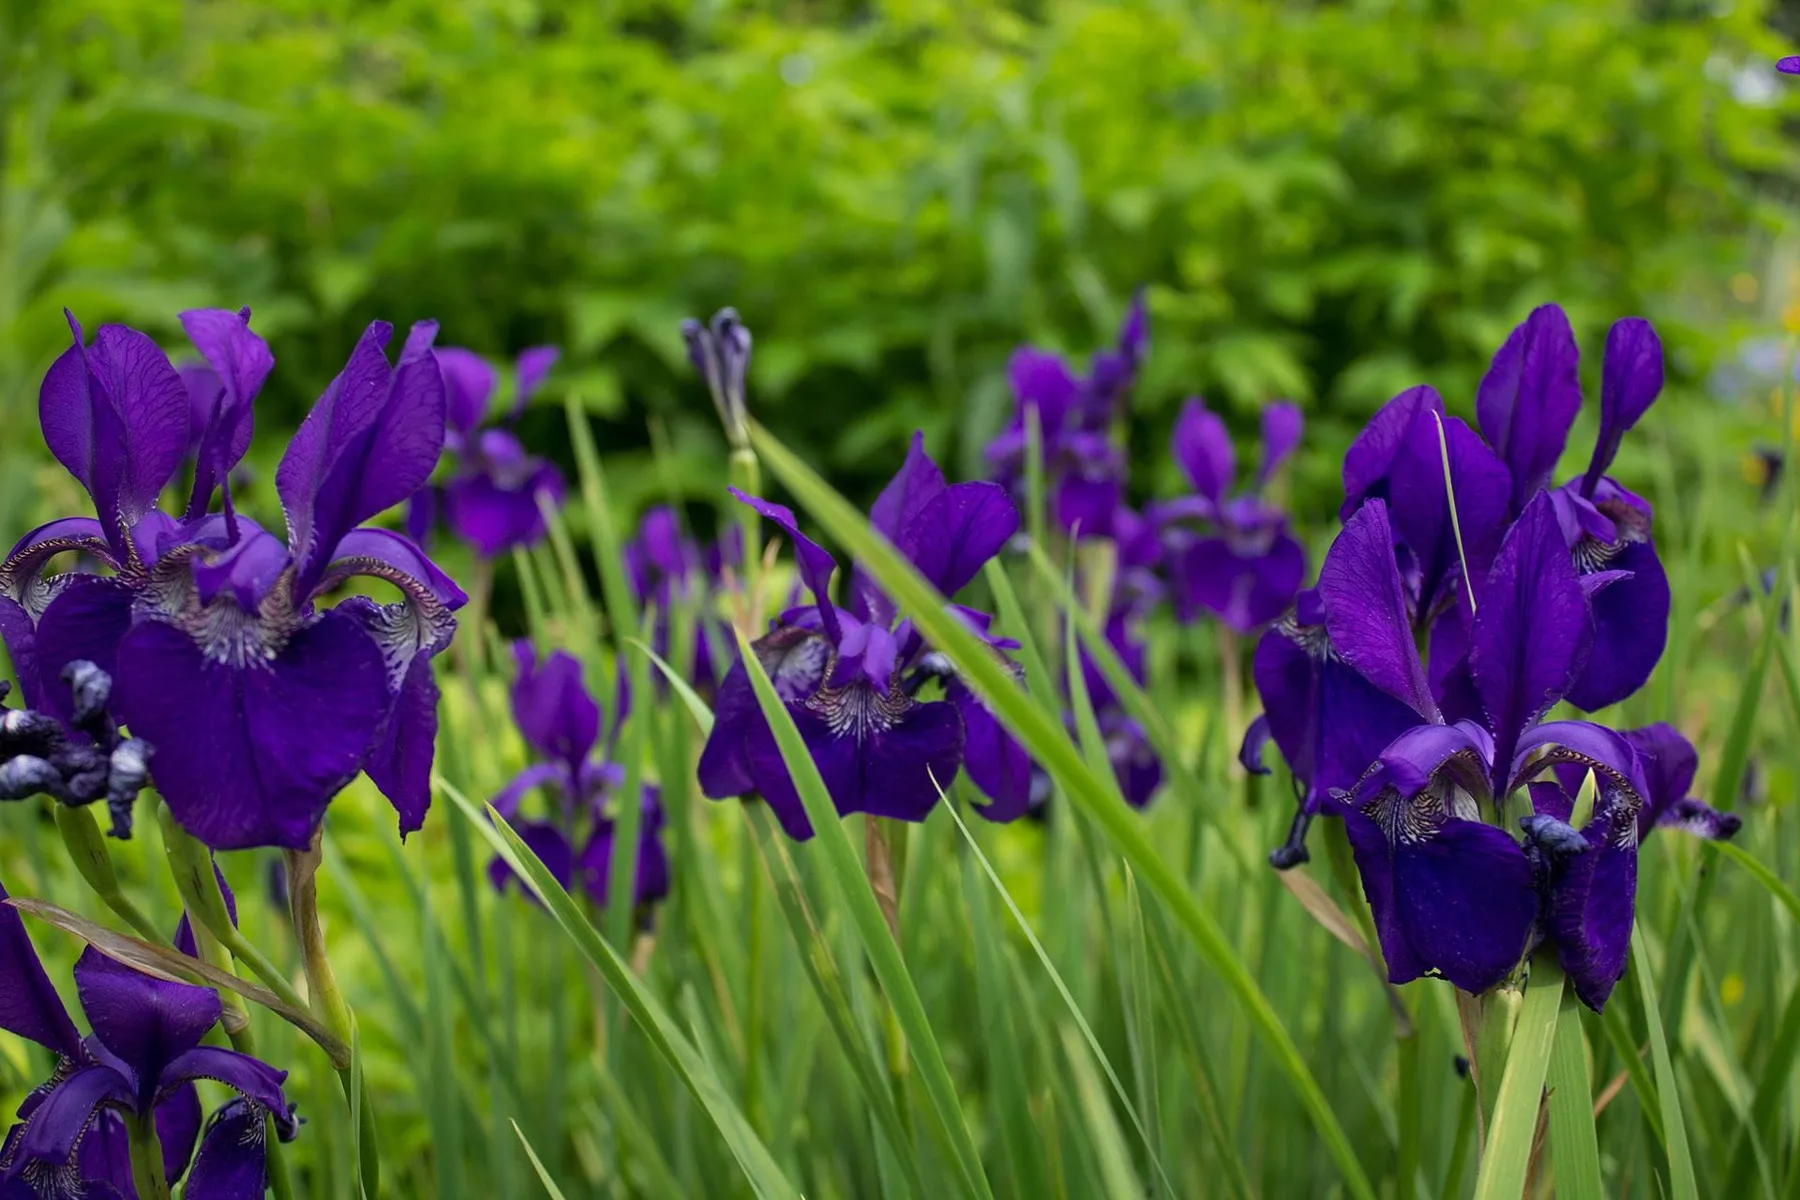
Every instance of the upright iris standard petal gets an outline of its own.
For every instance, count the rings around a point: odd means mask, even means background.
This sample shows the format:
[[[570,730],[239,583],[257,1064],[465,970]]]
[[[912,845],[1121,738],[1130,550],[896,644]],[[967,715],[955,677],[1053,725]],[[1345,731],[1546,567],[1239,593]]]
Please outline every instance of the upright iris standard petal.
[[[430,346],[436,323],[422,322],[413,327],[397,368],[390,368],[385,352],[392,328],[382,321],[371,324],[345,367],[303,422],[277,469],[276,484],[289,520],[289,543],[297,565],[299,590],[308,593],[324,569],[326,557],[342,538],[363,521],[408,498],[429,478],[444,441],[445,388]]]
[[[464,436],[471,435],[483,421],[498,381],[496,370],[483,358],[472,351],[458,347],[444,347],[432,351],[443,378],[446,402],[446,429]]]
[[[554,651],[540,664],[531,642],[521,639],[512,645],[517,672],[511,692],[514,719],[527,744],[541,755],[574,768],[585,762],[598,742],[601,723],[600,708],[584,684],[582,663],[564,651]]]
[[[1019,527],[1019,514],[1004,490],[989,482],[964,482],[946,488],[921,506],[910,520],[900,541],[900,548],[934,587],[948,598],[962,589],[1011,539]]]
[[[1304,427],[1304,417],[1299,407],[1291,402],[1281,401],[1264,407],[1261,418],[1262,458],[1256,481],[1258,488],[1266,486],[1300,442]]]
[[[1662,344],[1651,323],[1641,318],[1626,318],[1614,323],[1608,334],[1603,365],[1600,428],[1593,455],[1580,487],[1583,495],[1592,496],[1599,481],[1613,461],[1624,436],[1659,397],[1664,381],[1664,365]]]
[[[191,636],[161,620],[141,623],[121,643],[115,705],[135,734],[158,746],[154,777],[181,826],[216,850],[263,846],[306,847],[331,798],[354,778],[389,709],[389,695],[383,658],[374,641],[352,617],[333,611],[295,632],[270,658],[237,664],[213,660]]]
[[[1023,346],[1012,355],[1007,368],[1008,381],[1017,400],[1021,415],[1028,409],[1037,409],[1039,427],[1046,439],[1061,429],[1080,399],[1080,384],[1061,355]]]
[[[1552,304],[1539,307],[1507,337],[1479,386],[1476,405],[1480,429],[1490,445],[1507,464],[1513,479],[1512,500],[1515,510],[1522,510],[1530,496],[1547,484],[1563,449],[1582,400],[1578,372],[1579,354],[1567,316],[1559,306]]]
[[[1419,410],[1389,465],[1385,489],[1394,531],[1412,553],[1420,575],[1415,622],[1423,625],[1441,606],[1464,599],[1453,593],[1465,559],[1478,587],[1498,549],[1509,514],[1510,476],[1506,467],[1460,418],[1444,418],[1430,409]],[[1445,452],[1447,448],[1452,492],[1445,485]]]
[[[128,530],[150,508],[186,456],[191,415],[186,387],[163,353],[147,335],[120,325],[101,326],[91,347],[85,345],[81,326],[69,315],[74,344],[49,368],[40,390],[39,413],[46,444],[57,459],[89,491],[108,542],[120,558],[131,557]]]
[[[178,1057],[197,1046],[222,1015],[218,994],[209,988],[156,979],[128,967],[89,947],[77,962],[74,973],[78,995],[96,1037],[111,1055],[128,1067],[138,1086],[137,1106],[146,1112],[153,1106],[163,1071]]]
[[[1223,419],[1205,407],[1204,402],[1197,397],[1186,400],[1175,427],[1172,445],[1174,456],[1198,494],[1216,505],[1223,500],[1235,477],[1235,452]]]
[[[1444,406],[1439,394],[1428,385],[1419,385],[1398,394],[1380,409],[1353,441],[1346,453],[1342,470],[1345,498],[1340,508],[1340,518],[1346,519],[1369,498],[1388,499],[1389,479],[1395,461],[1422,413],[1443,416]]]
[[[521,351],[515,363],[515,392],[513,405],[509,417],[515,419],[522,413],[532,398],[542,385],[561,356],[560,348],[552,345],[538,345]]]
[[[1413,640],[1404,592],[1393,552],[1393,536],[1384,501],[1370,500],[1346,522],[1321,568],[1318,591],[1332,648],[1352,667],[1380,689],[1407,704],[1424,719],[1436,720],[1438,709]]]
[[[1470,667],[1496,743],[1496,769],[1506,771],[1521,734],[1561,698],[1586,661],[1592,637],[1591,617],[1549,496],[1535,496],[1501,545],[1471,627]]]
[[[743,493],[735,488],[727,488],[733,496],[782,528],[793,544],[796,560],[802,580],[814,596],[821,619],[827,632],[835,641],[838,636],[838,618],[830,597],[830,583],[837,566],[830,554],[800,532],[794,514],[786,507]]]
[[[196,454],[194,487],[186,515],[191,520],[204,515],[213,493],[248,450],[254,427],[253,402],[273,368],[274,358],[264,340],[249,329],[250,309],[236,311],[211,309],[184,311],[179,317],[187,335],[215,375],[219,389],[213,406],[200,430]]]

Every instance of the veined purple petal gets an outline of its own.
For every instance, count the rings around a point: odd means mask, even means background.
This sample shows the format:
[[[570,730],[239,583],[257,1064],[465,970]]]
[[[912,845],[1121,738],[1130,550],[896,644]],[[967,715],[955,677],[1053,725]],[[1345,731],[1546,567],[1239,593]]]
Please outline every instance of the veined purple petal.
[[[368,328],[345,367],[300,426],[277,471],[276,482],[289,523],[289,542],[299,567],[301,592],[309,592],[325,565],[325,557],[349,531],[376,514],[410,497],[429,477],[444,444],[446,390],[430,345],[436,323],[422,322],[413,327],[397,368],[390,368],[384,353],[392,327],[377,321]]]
[[[840,636],[836,609],[830,599],[830,580],[837,567],[830,554],[800,532],[794,514],[785,507],[744,493],[735,488],[727,488],[733,496],[782,528],[793,544],[798,569],[806,586],[813,594],[824,629],[834,644]]]
[[[0,885],[0,1028],[36,1043],[70,1060],[78,1057],[81,1038],[26,933],[19,911],[6,902],[11,897]]]
[[[925,450],[923,432],[915,430],[903,465],[879,495],[870,511],[870,524],[897,546],[912,522],[931,502],[944,493],[947,485],[942,471]]]
[[[293,565],[286,545],[274,535],[258,529],[244,535],[234,544],[219,552],[195,554],[190,561],[195,586],[201,605],[210,605],[221,591],[227,590],[239,609],[246,613],[255,613],[281,577]]]
[[[116,678],[119,648],[131,625],[132,588],[114,577],[78,576],[65,586],[39,619],[33,649],[38,706],[68,722],[74,719],[73,696],[61,682],[61,671],[69,662],[86,659]]]
[[[433,351],[444,382],[447,428],[467,436],[473,433],[482,422],[497,384],[497,373],[491,364],[475,352],[459,347],[443,347]]]
[[[266,1117],[261,1109],[242,1100],[234,1100],[217,1111],[207,1128],[183,1196],[198,1200],[262,1200],[268,1188]]]
[[[213,493],[247,452],[254,431],[253,402],[274,366],[274,358],[265,341],[249,329],[250,309],[235,311],[215,309],[189,310],[179,315],[189,339],[215,373],[220,389],[201,429],[196,454],[195,483],[187,511],[189,519],[204,515]]]
[[[222,1005],[216,992],[209,988],[153,978],[112,959],[90,946],[83,952],[73,971],[82,1007],[101,1045],[130,1069],[138,1084],[136,1103],[139,1111],[149,1111],[165,1069],[182,1054],[193,1049],[220,1018]]]
[[[115,709],[135,734],[157,747],[152,769],[154,781],[181,825],[215,850],[266,846],[305,847],[331,799],[357,774],[391,703],[384,662],[375,642],[354,618],[333,610],[296,632],[274,658],[239,668],[207,659],[198,643],[174,626],[157,621],[141,622],[121,644],[113,698]]]
[[[1018,530],[1019,516],[1009,496],[997,485],[985,482],[965,482],[943,489],[911,516],[899,546],[940,593],[950,598],[970,582],[988,560],[996,556]]]
[[[1443,415],[1443,403],[1437,392],[1427,385],[1420,385],[1398,394],[1377,411],[1346,452],[1342,473],[1345,496],[1339,515],[1345,520],[1360,507],[1366,498],[1388,498],[1388,479],[1394,460],[1420,413],[1433,412]]]
[[[1462,576],[1462,560],[1465,553],[1477,587],[1491,564],[1509,516],[1510,476],[1505,465],[1459,417],[1443,419],[1444,443],[1439,444],[1439,415],[1426,409],[1416,416],[1391,464],[1388,480],[1388,505],[1394,529],[1416,557],[1421,575],[1418,607],[1422,617],[1449,599],[1460,603],[1466,596],[1447,597],[1444,590]],[[1451,495],[1445,487],[1444,448],[1448,448],[1457,520],[1451,518]]]
[[[363,766],[370,779],[395,808],[402,839],[421,828],[431,802],[430,779],[435,750],[440,695],[428,657],[418,656],[411,661]]]
[[[560,358],[561,352],[558,347],[551,345],[541,345],[528,348],[520,352],[515,365],[515,395],[510,417],[516,419],[524,410]]]
[[[1262,443],[1262,459],[1257,478],[1258,488],[1266,486],[1300,442],[1304,427],[1304,418],[1299,406],[1287,401],[1280,401],[1263,408],[1261,419]]]
[[[1641,688],[1659,663],[1666,642],[1671,599],[1667,576],[1653,545],[1645,541],[1623,544],[1606,565],[1612,570],[1630,572],[1592,595],[1593,643],[1584,666],[1568,689],[1566,699],[1585,710],[1595,711],[1621,701]]]
[[[565,764],[573,772],[585,762],[598,741],[602,721],[601,710],[584,683],[582,663],[564,651],[555,651],[540,663],[530,642],[521,638],[512,645],[517,672],[511,691],[513,713],[516,724],[528,745],[539,754]]]
[[[1568,433],[1582,402],[1578,372],[1579,352],[1567,317],[1559,306],[1550,304],[1538,307],[1508,336],[1479,385],[1476,409],[1482,434],[1512,472],[1514,508],[1522,510],[1532,495],[1546,485],[1566,444]]]
[[[1609,796],[1609,789],[1603,784],[1593,819],[1581,833],[1586,851],[1559,857],[1549,866],[1548,901],[1544,922],[1551,941],[1580,1001],[1599,1013],[1626,966],[1633,920],[1637,870],[1637,815],[1635,807]]]
[[[1658,398],[1664,382],[1663,345],[1650,322],[1642,318],[1625,318],[1615,322],[1608,334],[1603,365],[1600,428],[1594,452],[1581,486],[1582,494],[1591,496],[1604,473],[1610,466],[1625,435]]]
[[[1198,494],[1216,505],[1222,501],[1231,488],[1235,475],[1235,452],[1229,433],[1222,418],[1206,408],[1203,400],[1195,396],[1186,401],[1176,423],[1172,437],[1172,453]]]
[[[1470,666],[1496,742],[1495,770],[1504,772],[1522,733],[1560,700],[1585,664],[1592,638],[1591,616],[1548,495],[1534,496],[1505,538],[1481,594],[1471,632]]]
[[[329,555],[329,569],[320,589],[332,587],[355,575],[368,575],[398,583],[402,578],[409,583],[401,589],[411,595],[429,596],[432,601],[450,611],[460,609],[467,601],[466,593],[411,539],[399,533],[376,527],[363,527],[350,532],[339,541]]]
[[[186,387],[161,350],[147,335],[120,325],[101,325],[91,347],[85,346],[81,326],[67,313],[74,343],[51,367],[40,388],[39,413],[46,444],[57,459],[90,493],[109,543],[121,557],[131,553],[125,531],[156,502],[158,494],[180,466],[187,451],[190,411]]]
[[[58,519],[37,527],[17,542],[0,568],[0,592],[25,604],[36,590],[42,572],[53,556],[66,552],[75,552],[92,556],[111,566],[119,565],[110,557],[106,531],[99,521],[85,517],[69,517]]]
[[[172,1089],[185,1082],[208,1079],[222,1083],[266,1111],[274,1114],[278,1124],[291,1125],[293,1117],[282,1087],[288,1072],[270,1066],[249,1055],[218,1047],[200,1045],[173,1058],[163,1070],[161,1084],[164,1089]]]
[[[1325,557],[1317,587],[1331,644],[1347,663],[1376,686],[1405,703],[1427,720],[1435,720],[1439,713],[1412,636],[1406,601],[1393,551],[1393,537],[1385,502],[1371,498],[1347,521]]]
[[[1024,747],[1010,734],[986,705],[960,678],[952,678],[946,686],[946,695],[960,716],[965,730],[964,767],[972,783],[990,802],[975,809],[989,821],[1005,823],[1026,815],[1030,808],[1033,765]]]
[[[15,1168],[32,1161],[58,1166],[68,1164],[88,1135],[96,1113],[104,1105],[130,1110],[134,1100],[129,1080],[112,1066],[87,1066],[78,1069],[55,1085],[41,1100],[13,1144],[11,1162]]]

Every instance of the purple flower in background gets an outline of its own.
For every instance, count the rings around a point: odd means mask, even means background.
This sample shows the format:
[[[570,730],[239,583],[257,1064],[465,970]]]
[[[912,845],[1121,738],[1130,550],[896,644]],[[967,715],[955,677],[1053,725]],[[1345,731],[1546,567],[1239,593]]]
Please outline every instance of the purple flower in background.
[[[1269,405],[1262,413],[1263,457],[1252,486],[1237,495],[1229,494],[1236,475],[1235,451],[1223,421],[1197,398],[1188,400],[1174,430],[1171,450],[1195,489],[1193,496],[1158,506],[1155,516],[1162,533],[1177,617],[1187,623],[1210,611],[1236,633],[1246,634],[1275,620],[1288,608],[1306,577],[1305,551],[1289,531],[1286,514],[1265,500],[1261,493],[1300,440],[1304,420],[1298,408],[1286,402]]]
[[[1595,625],[1593,654],[1566,694],[1570,702],[1591,712],[1618,702],[1641,687],[1660,658],[1666,639],[1671,593],[1651,536],[1651,506],[1605,475],[1627,433],[1654,402],[1664,382],[1661,341],[1648,321],[1630,317],[1616,322],[1608,334],[1602,372],[1599,435],[1585,473],[1555,488],[1551,479],[1582,401],[1576,344],[1566,316],[1557,305],[1538,307],[1497,352],[1479,387],[1476,408],[1481,435],[1443,412],[1443,403],[1429,386],[1403,392],[1377,413],[1346,453],[1344,517],[1370,498],[1386,498],[1400,546],[1413,623],[1433,638],[1434,672],[1450,671],[1468,637],[1467,595],[1444,478],[1446,448],[1465,555],[1476,592],[1509,523],[1543,490],[1551,495],[1566,545],[1590,591]]]
[[[1095,354],[1087,378],[1077,377],[1062,356],[1028,346],[1016,350],[1006,369],[1017,407],[1008,425],[989,443],[984,452],[996,481],[1021,500],[1026,479],[1027,415],[1035,410],[1041,436],[1045,484],[1052,517],[1064,532],[1087,537],[1114,537],[1112,521],[1123,502],[1126,467],[1124,451],[1111,439],[1112,426],[1122,411],[1148,347],[1148,325],[1142,290],[1134,294],[1114,347]]]
[[[538,346],[523,351],[516,362],[514,401],[499,425],[483,428],[498,378],[493,366],[471,350],[449,347],[434,351],[447,396],[444,445],[453,465],[449,480],[443,485],[420,489],[412,498],[407,517],[408,533],[423,544],[440,506],[449,529],[486,558],[538,543],[546,533],[539,496],[548,496],[552,507],[561,508],[567,486],[557,465],[527,452],[512,428],[561,355],[557,347]]]
[[[180,824],[212,848],[308,845],[332,797],[363,769],[395,805],[403,833],[419,828],[427,808],[438,698],[429,660],[449,642],[464,594],[411,541],[395,533],[358,525],[411,495],[430,473],[443,437],[444,391],[430,348],[435,324],[415,325],[396,369],[384,354],[392,326],[374,322],[292,440],[275,476],[288,527],[285,541],[232,509],[178,521],[153,506],[186,454],[191,428],[189,397],[174,369],[147,336],[121,326],[102,326],[90,348],[71,318],[76,343],[49,370],[40,393],[40,416],[49,449],[92,495],[99,518],[64,518],[26,535],[0,567],[0,625],[29,705],[74,720],[74,697],[51,684],[69,662],[90,661],[112,679],[112,711],[135,735],[158,748],[151,775]],[[272,359],[242,312],[183,313],[184,326],[225,387],[214,417],[222,433],[203,439],[199,469],[223,485],[243,439],[236,433]],[[385,580],[401,593],[395,604],[356,595],[327,610],[317,602],[356,575]],[[43,574],[51,558],[64,550],[79,551],[113,574]]]
[[[1791,55],[1780,58],[1776,65],[1777,72],[1788,74],[1800,74],[1800,55]]]
[[[689,317],[681,326],[691,361],[708,386],[728,442],[734,451],[747,448],[749,443],[746,380],[752,345],[752,336],[734,308],[727,307],[718,311],[708,324]]]
[[[296,1136],[297,1124],[282,1087],[287,1073],[236,1051],[203,1045],[202,1038],[221,1018],[220,1000],[211,989],[152,978],[87,948],[74,968],[76,989],[93,1033],[83,1039],[45,972],[15,909],[0,906],[0,1026],[55,1053],[59,1064],[52,1078],[25,1100],[0,1152],[0,1195],[29,1199],[134,1197],[125,1118],[154,1121],[170,1186],[186,1175],[183,1196],[196,1200],[237,1200],[262,1195],[267,1186],[266,1137],[270,1117],[282,1141]],[[221,1083],[235,1094],[204,1126],[197,1081]]]
[[[616,819],[606,812],[608,798],[624,783],[624,770],[607,760],[630,708],[623,677],[614,720],[604,736],[602,709],[584,684],[581,663],[568,653],[556,650],[540,663],[530,642],[520,640],[513,647],[517,673],[511,692],[514,721],[537,761],[520,772],[493,801],[494,808],[516,830],[566,890],[579,881],[597,906],[606,904]],[[664,815],[655,788],[643,787],[633,906],[646,906],[667,896],[670,886],[669,864],[661,839]],[[518,819],[525,796],[540,789],[552,799],[550,819]],[[502,892],[514,875],[508,865],[497,856],[489,865],[490,880]]]
[[[682,532],[676,509],[658,505],[644,514],[635,537],[624,547],[624,558],[636,601],[642,607],[655,607],[656,621],[653,633],[653,649],[666,660],[671,652],[672,610],[678,603],[694,603],[696,619],[692,660],[685,677],[704,695],[717,686],[716,659],[719,646],[730,642],[711,604],[726,569],[737,570],[742,563],[741,529],[734,524],[724,530],[718,542],[703,549]]]
[[[814,604],[785,612],[752,647],[808,745],[839,811],[922,822],[962,764],[993,803],[980,811],[991,819],[1013,820],[1029,808],[1030,762],[974,693],[952,676],[943,701],[920,701],[915,694],[926,680],[950,670],[859,566],[851,574],[848,608],[837,607],[828,590],[836,565],[828,553],[800,533],[790,510],[754,497],[733,493],[784,530],[794,546],[799,572]],[[943,595],[954,596],[1017,530],[1018,515],[1002,489],[991,483],[948,484],[916,434],[904,464],[873,505],[871,521]],[[707,797],[722,799],[756,793],[768,801],[789,836],[802,841],[813,832],[741,661],[729,670],[717,694],[714,727],[701,756],[698,778]],[[988,635],[990,616],[954,604],[951,609],[1000,654],[1014,644]]]

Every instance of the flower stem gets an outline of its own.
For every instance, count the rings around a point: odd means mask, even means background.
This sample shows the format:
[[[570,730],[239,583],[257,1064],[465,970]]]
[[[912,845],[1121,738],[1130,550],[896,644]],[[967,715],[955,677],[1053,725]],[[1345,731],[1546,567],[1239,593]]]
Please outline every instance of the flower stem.
[[[52,802],[52,807],[59,832],[77,870],[106,905],[141,936],[154,943],[162,944],[167,938],[122,890],[98,824],[90,807],[72,806]]]
[[[737,505],[737,515],[742,544],[741,570],[751,624],[745,633],[752,638],[761,634],[761,519],[758,513],[746,505]],[[731,485],[750,495],[761,495],[760,462],[754,450],[746,444],[733,449],[728,460],[728,479]]]
[[[167,1180],[160,1140],[152,1117],[132,1116],[127,1117],[129,1155],[133,1179],[139,1200],[170,1200],[171,1194]]]
[[[330,965],[318,912],[316,875],[322,858],[322,830],[314,835],[311,845],[303,851],[284,850],[289,876],[290,914],[308,982],[312,1010],[345,1045],[355,1045],[354,1019]],[[362,1181],[367,1196],[379,1195],[380,1168],[372,1104],[365,1077],[361,1082],[361,1096],[357,1096],[354,1063],[338,1069],[347,1102],[358,1112]]]

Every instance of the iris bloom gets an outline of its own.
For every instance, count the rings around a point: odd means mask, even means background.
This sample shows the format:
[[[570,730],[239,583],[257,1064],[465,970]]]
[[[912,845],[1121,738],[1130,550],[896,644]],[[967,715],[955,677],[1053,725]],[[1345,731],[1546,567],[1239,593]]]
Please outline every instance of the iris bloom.
[[[616,720],[603,740],[601,708],[584,685],[580,661],[559,650],[540,663],[530,642],[520,640],[513,647],[517,673],[511,692],[514,720],[529,749],[540,759],[517,775],[494,801],[495,810],[514,828],[566,890],[578,880],[598,906],[606,903],[616,820],[605,811],[607,797],[624,783],[624,771],[607,759],[628,712],[628,699],[621,693]],[[653,788],[643,788],[633,907],[648,905],[666,896],[670,886],[669,863],[660,838],[664,814]],[[551,799],[551,819],[518,820],[523,798],[541,788]],[[513,874],[504,861],[496,857],[489,865],[490,880],[503,891]]]
[[[1026,481],[1027,413],[1037,411],[1050,513],[1065,533],[1079,532],[1084,537],[1113,537],[1112,519],[1123,503],[1126,457],[1110,434],[1148,349],[1147,315],[1141,290],[1133,297],[1114,347],[1094,354],[1087,377],[1076,376],[1063,356],[1028,346],[1016,350],[1006,371],[1017,405],[1010,423],[986,446],[985,455],[997,481],[1019,498]]]
[[[214,849],[308,845],[332,797],[364,769],[397,808],[402,833],[418,829],[426,814],[437,714],[430,658],[448,644],[464,594],[409,539],[359,523],[407,498],[429,475],[443,438],[444,390],[430,350],[435,324],[414,325],[397,369],[385,357],[392,326],[374,322],[290,443],[274,479],[287,521],[285,540],[234,511],[226,481],[247,437],[248,409],[274,360],[243,314],[206,309],[181,316],[190,337],[221,380],[221,397],[199,455],[193,515],[178,521],[153,507],[188,451],[191,403],[179,377],[149,337],[120,325],[102,326],[90,347],[71,317],[74,345],[50,368],[40,392],[40,416],[47,445],[93,498],[98,518],[64,517],[25,535],[0,567],[0,625],[29,705],[72,720],[73,698],[52,683],[70,661],[89,660],[112,678],[112,714],[157,749],[152,778],[181,825]],[[319,601],[356,575],[386,580],[401,594],[393,604],[356,596],[326,610]],[[112,574],[43,574],[52,556],[76,550]],[[213,487],[224,488],[223,513],[204,514]]]
[[[68,662],[60,676],[72,693],[73,715],[67,723],[50,713],[5,708],[3,701],[12,685],[0,679],[0,799],[16,800],[43,793],[70,807],[107,801],[113,837],[130,838],[135,798],[148,781],[148,761],[154,749],[140,739],[123,737],[109,710],[111,678],[89,661]]]
[[[950,670],[859,566],[852,572],[847,609],[832,602],[829,585],[837,566],[829,554],[801,533],[787,508],[734,491],[734,495],[783,529],[794,546],[800,576],[814,603],[786,611],[752,647],[805,741],[839,811],[922,822],[965,760],[972,780],[995,802],[981,811],[992,819],[1013,820],[1029,807],[1030,763],[975,694],[952,677],[943,700],[920,701],[915,694],[927,679]],[[876,501],[870,520],[943,595],[953,596],[1006,544],[1018,527],[1017,512],[1000,486],[977,482],[948,485],[916,434],[904,464]],[[715,800],[756,793],[768,801],[788,835],[801,841],[813,831],[740,660],[730,668],[717,693],[715,724],[698,764],[702,791]],[[950,609],[1000,653],[1014,644],[988,636],[990,616],[953,604]]]
[[[146,976],[88,947],[74,968],[76,990],[93,1032],[84,1038],[65,1009],[26,934],[16,909],[0,906],[0,1027],[49,1049],[59,1060],[51,1079],[25,1099],[0,1153],[0,1200],[122,1200],[136,1195],[128,1157],[126,1119],[155,1122],[169,1185],[184,1177],[187,1200],[260,1200],[267,1186],[266,1137],[270,1115],[281,1139],[292,1139],[298,1128],[282,1087],[287,1074],[247,1055],[201,1043],[221,1017],[221,1004],[214,990]],[[221,1083],[235,1095],[205,1125],[196,1081]]]
[[[1598,1011],[1625,968],[1632,925],[1639,837],[1674,808],[1692,777],[1666,727],[1624,735],[1592,722],[1542,719],[1580,677],[1596,644],[1591,582],[1570,557],[1552,497],[1538,493],[1508,531],[1477,591],[1467,657],[1467,682],[1482,716],[1449,720],[1417,651],[1386,502],[1371,498],[1347,521],[1322,570],[1316,596],[1331,654],[1362,683],[1412,712],[1411,724],[1382,748],[1352,785],[1333,790],[1327,806],[1344,820],[1393,983],[1435,973],[1475,994],[1499,984],[1541,943],[1553,948],[1581,1000]],[[1351,725],[1319,730],[1325,754],[1341,756],[1369,731],[1343,712]],[[1590,771],[1598,787],[1592,814],[1574,829],[1574,796]],[[1307,701],[1276,690],[1263,693],[1271,715]],[[1682,795],[1683,815],[1668,822],[1699,829],[1707,820]],[[1711,831],[1728,834],[1729,819],[1713,813]]]
[[[694,602],[696,619],[692,660],[686,677],[696,688],[708,693],[717,686],[716,657],[720,637],[729,638],[722,630],[710,603],[726,569],[739,567],[741,556],[741,531],[734,523],[723,532],[719,542],[704,549],[681,531],[679,517],[673,508],[658,505],[644,514],[635,537],[624,547],[624,558],[636,601],[641,606],[654,606],[656,617],[652,647],[666,661],[670,652],[671,610],[679,603]]]
[[[1462,542],[1476,591],[1504,532],[1539,492],[1550,494],[1567,549],[1591,591],[1596,645],[1566,699],[1589,712],[1617,703],[1643,686],[1666,643],[1671,594],[1651,537],[1651,505],[1606,476],[1625,435],[1655,401],[1663,385],[1663,348],[1651,324],[1637,317],[1620,320],[1609,331],[1602,370],[1599,434],[1586,472],[1556,487],[1551,478],[1582,402],[1576,343],[1563,310],[1550,304],[1535,310],[1506,340],[1480,384],[1476,406],[1480,435],[1458,419],[1444,416],[1442,400],[1427,386],[1403,392],[1377,413],[1347,452],[1343,469],[1346,517],[1369,498],[1386,498],[1400,545],[1414,626],[1433,638],[1434,671],[1447,675],[1460,659],[1468,638],[1467,594],[1445,485],[1443,448],[1447,448]]]
[[[1176,614],[1187,623],[1210,611],[1235,632],[1243,635],[1268,624],[1286,611],[1304,581],[1307,568],[1305,551],[1289,531],[1287,515],[1263,498],[1263,491],[1299,442],[1303,426],[1301,411],[1289,402],[1270,405],[1262,411],[1262,462],[1249,489],[1230,495],[1236,472],[1234,448],[1223,420],[1195,397],[1185,404],[1172,436],[1172,452],[1195,490],[1192,496],[1158,506],[1155,517],[1162,528]]]
[[[512,427],[559,357],[559,349],[543,345],[522,351],[515,366],[515,392],[512,406],[499,425],[482,428],[498,381],[493,366],[474,352],[456,347],[434,351],[446,394],[445,449],[454,463],[450,479],[440,488],[422,488],[413,498],[407,518],[408,532],[423,544],[440,502],[450,530],[484,557],[494,557],[516,547],[528,547],[542,540],[546,533],[539,495],[548,497],[553,507],[560,507],[567,488],[557,465],[527,453]]]

